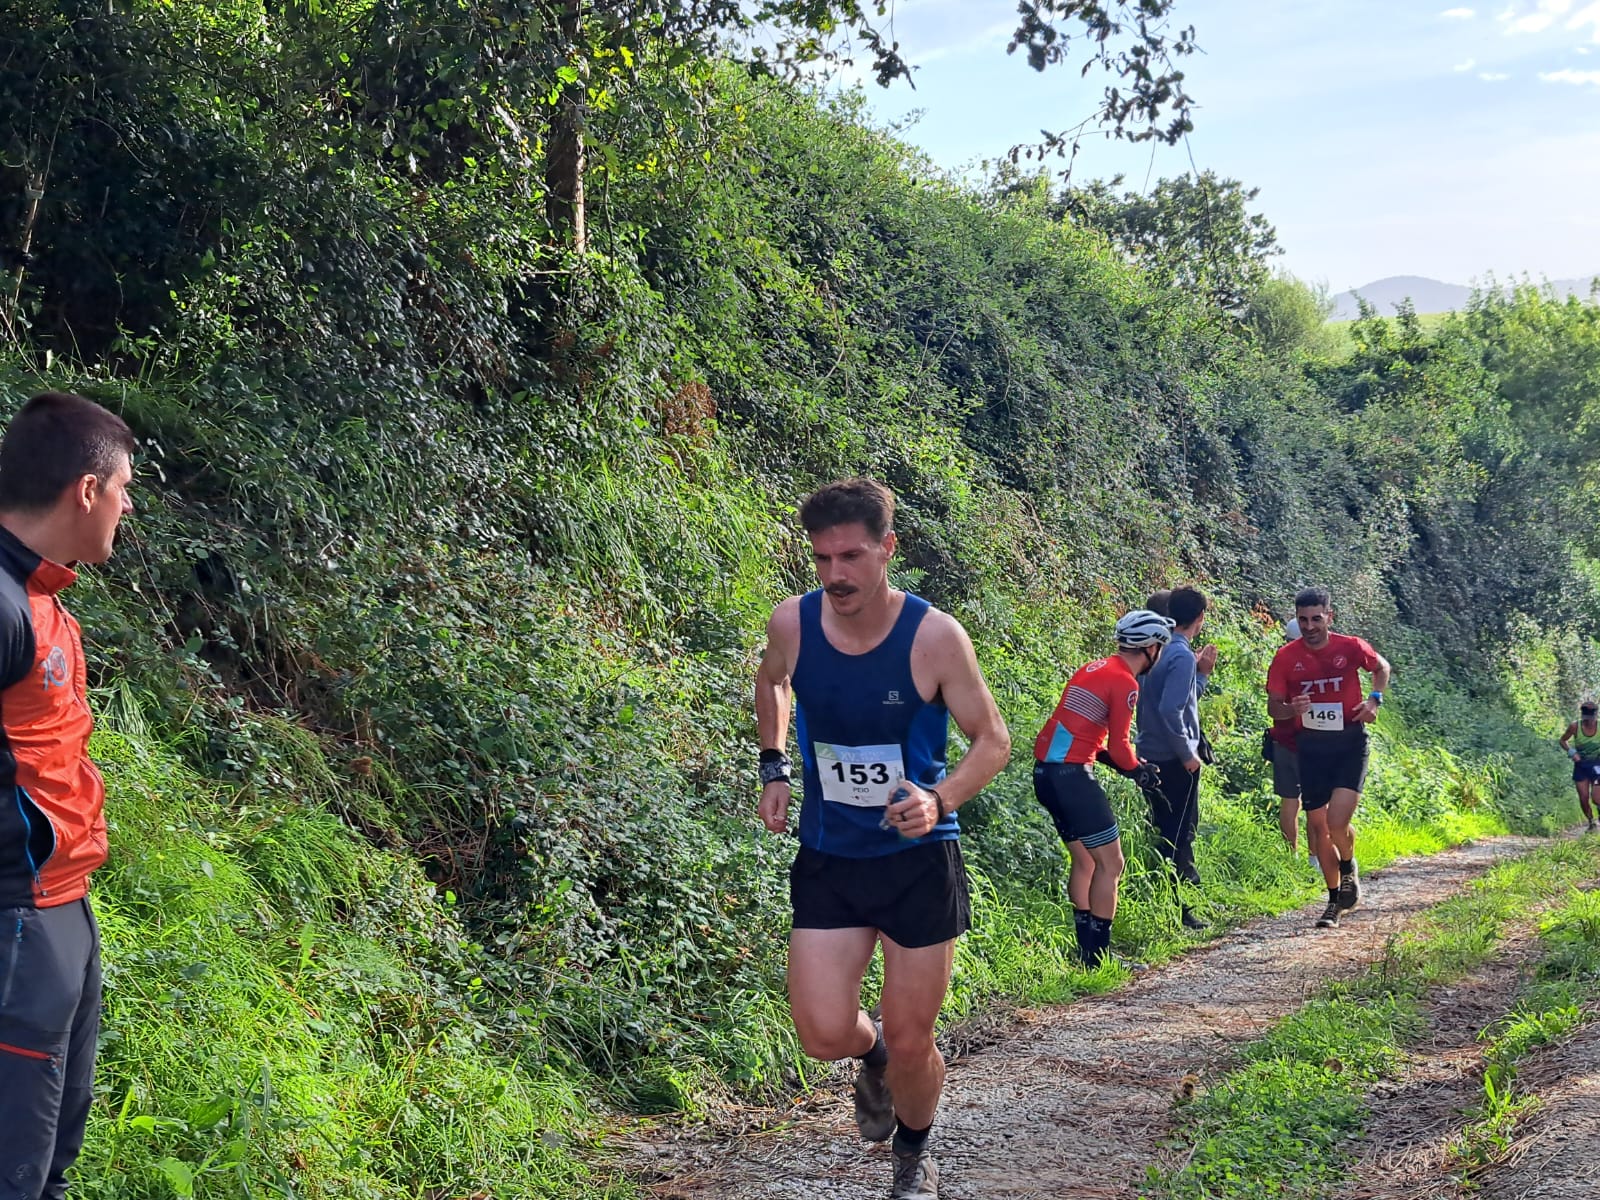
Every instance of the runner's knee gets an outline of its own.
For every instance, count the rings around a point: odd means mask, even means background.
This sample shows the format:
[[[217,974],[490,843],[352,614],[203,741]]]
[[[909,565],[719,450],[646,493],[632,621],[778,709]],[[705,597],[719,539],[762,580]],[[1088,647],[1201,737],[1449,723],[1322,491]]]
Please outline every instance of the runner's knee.
[[[1120,842],[1114,842],[1103,847],[1097,848],[1093,853],[1096,872],[1115,878],[1120,878],[1125,866],[1125,859]]]
[[[824,1061],[833,1061],[863,1053],[858,1032],[859,1008],[844,1012],[821,1013],[794,1011],[793,1016],[796,1030],[803,1050],[810,1057]]]
[[[886,1019],[884,1026],[884,1038],[891,1062],[898,1060],[902,1062],[911,1061],[920,1056],[926,1056],[934,1051],[935,1042],[932,1024],[919,1021],[906,1021],[892,1022]]]

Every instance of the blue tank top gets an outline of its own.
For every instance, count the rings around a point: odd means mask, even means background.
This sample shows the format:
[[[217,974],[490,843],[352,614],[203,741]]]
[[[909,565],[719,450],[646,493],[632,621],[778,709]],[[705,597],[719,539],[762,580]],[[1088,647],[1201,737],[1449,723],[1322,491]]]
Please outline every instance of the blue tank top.
[[[886,856],[926,842],[957,839],[960,826],[952,813],[921,839],[908,839],[881,825],[890,796],[902,780],[934,787],[945,775],[949,713],[943,703],[923,701],[911,674],[911,646],[930,603],[908,592],[891,633],[875,648],[859,656],[842,653],[827,640],[822,627],[823,592],[814,590],[800,600],[801,640],[792,682],[796,703],[796,729],[803,762],[803,801],[798,831],[803,844],[815,850],[844,857],[863,858]]]

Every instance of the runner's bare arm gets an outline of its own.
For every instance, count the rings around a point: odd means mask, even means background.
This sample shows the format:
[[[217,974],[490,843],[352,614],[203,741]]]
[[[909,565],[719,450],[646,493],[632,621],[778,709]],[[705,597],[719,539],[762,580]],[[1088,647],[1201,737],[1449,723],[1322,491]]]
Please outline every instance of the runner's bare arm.
[[[1268,715],[1275,720],[1287,720],[1296,718],[1309,708],[1309,696],[1300,695],[1291,699],[1285,694],[1268,690]]]
[[[1372,690],[1381,692],[1386,691],[1392,677],[1392,664],[1380,654],[1373,652],[1377,661],[1370,673],[1372,680]]]
[[[1392,675],[1392,665],[1380,654],[1373,650],[1373,655],[1376,661],[1370,671],[1372,682],[1372,690],[1380,693],[1386,690]],[[1353,718],[1357,724],[1369,724],[1376,719],[1379,705],[1369,697],[1362,701]]]
[[[798,652],[800,636],[799,599],[792,596],[779,605],[767,623],[767,642],[755,678],[755,703],[760,749],[786,751],[792,704],[791,676]],[[768,830],[777,833],[785,832],[792,791],[790,784],[779,781],[763,786],[757,813]]]
[[[938,610],[930,610],[914,642],[912,654],[914,677],[930,679],[970,746],[956,766],[937,786],[944,812],[953,812],[987,785],[1009,762],[1011,745],[1010,733],[984,681],[969,637],[956,619]],[[938,819],[932,797],[923,789],[913,786],[911,798],[889,807],[889,815],[907,837],[919,837],[933,828]]]
[[[1576,734],[1578,730],[1578,722],[1572,722],[1567,728],[1565,732],[1559,740],[1560,747],[1564,750],[1569,750],[1568,743]]]

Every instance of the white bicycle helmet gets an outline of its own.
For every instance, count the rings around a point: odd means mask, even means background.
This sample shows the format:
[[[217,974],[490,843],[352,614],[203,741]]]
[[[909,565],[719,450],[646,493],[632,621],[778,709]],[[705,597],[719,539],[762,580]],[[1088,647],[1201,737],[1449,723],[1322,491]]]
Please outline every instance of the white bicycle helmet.
[[[1137,609],[1129,612],[1117,621],[1115,627],[1116,641],[1119,647],[1131,649],[1157,645],[1166,645],[1171,640],[1174,621],[1147,609]]]

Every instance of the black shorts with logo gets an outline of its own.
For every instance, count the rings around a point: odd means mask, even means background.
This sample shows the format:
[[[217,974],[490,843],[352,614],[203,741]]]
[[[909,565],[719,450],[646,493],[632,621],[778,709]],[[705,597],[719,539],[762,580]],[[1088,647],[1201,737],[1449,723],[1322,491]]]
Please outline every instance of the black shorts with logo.
[[[1080,841],[1088,850],[1109,844],[1120,838],[1120,829],[1108,797],[1088,766],[1081,764],[1036,762],[1033,777],[1036,798],[1049,814],[1063,842]]]
[[[1309,812],[1327,806],[1335,789],[1347,789],[1361,793],[1368,767],[1369,751],[1368,735],[1364,726],[1356,725],[1337,732],[1303,730],[1297,731],[1297,753],[1303,808]]]
[[[874,928],[902,947],[910,949],[935,945],[952,940],[970,928],[970,896],[959,841],[948,839],[923,843],[895,853],[875,857],[857,858],[831,855],[802,845],[790,870],[790,885],[794,929]]]

